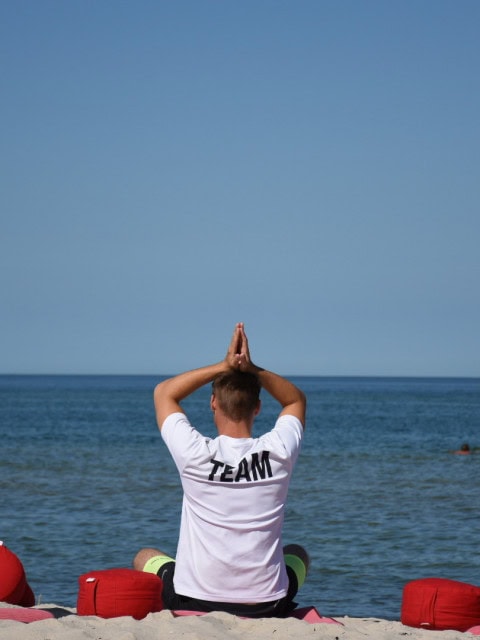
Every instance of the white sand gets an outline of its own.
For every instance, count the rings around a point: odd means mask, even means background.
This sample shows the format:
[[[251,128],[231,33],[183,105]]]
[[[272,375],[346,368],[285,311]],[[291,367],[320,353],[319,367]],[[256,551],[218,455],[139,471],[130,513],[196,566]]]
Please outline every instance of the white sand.
[[[369,637],[378,640],[447,640],[476,638],[476,636],[455,631],[431,631],[406,627],[399,622],[370,618],[356,618],[342,617],[336,618],[344,626],[321,623],[312,624],[294,619],[263,619],[257,620],[243,619],[224,613],[213,613],[198,617],[194,616],[175,618],[167,611],[151,614],[139,622],[130,617],[113,618],[107,620],[92,616],[77,616],[74,609],[67,609],[58,605],[41,605],[40,609],[52,608],[63,617],[25,624],[9,620],[0,620],[0,640],[210,640],[301,640],[305,638],[340,640],[364,640]]]

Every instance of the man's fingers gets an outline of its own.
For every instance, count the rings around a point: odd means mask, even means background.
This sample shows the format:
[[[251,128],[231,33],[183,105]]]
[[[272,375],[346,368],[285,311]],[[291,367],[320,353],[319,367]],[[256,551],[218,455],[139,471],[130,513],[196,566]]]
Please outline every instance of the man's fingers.
[[[241,330],[241,353],[245,355],[245,356],[249,358],[249,350],[248,339],[245,332],[243,323],[241,323],[240,332]]]
[[[231,340],[228,350],[228,354],[235,354],[239,352],[241,347],[241,335],[238,323],[235,327]]]
[[[247,370],[250,362],[250,356],[247,336],[246,336],[243,323],[237,323],[234,330],[227,354],[226,359],[230,367],[242,370]]]

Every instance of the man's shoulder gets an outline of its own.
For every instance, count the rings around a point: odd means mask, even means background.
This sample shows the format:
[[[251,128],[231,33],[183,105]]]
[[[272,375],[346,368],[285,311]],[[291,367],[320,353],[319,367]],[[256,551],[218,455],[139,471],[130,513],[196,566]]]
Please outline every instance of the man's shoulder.
[[[298,417],[291,414],[281,414],[277,419],[274,428],[275,429],[287,428],[295,430],[299,430],[303,434],[304,429],[303,425],[301,421]]]
[[[191,436],[194,437],[200,435],[199,433],[191,423],[187,415],[181,412],[175,412],[168,415],[164,421],[161,430],[161,435],[166,442],[172,441],[178,438],[186,440],[185,439]]]
[[[280,441],[284,447],[288,442],[288,448],[294,449],[300,446],[304,432],[302,423],[296,416],[285,414],[278,417],[273,428],[258,439],[268,440],[274,442]]]
[[[189,420],[185,413],[179,412],[172,412],[165,418],[162,425],[162,429],[171,427],[176,425],[177,423],[182,422],[190,424]]]

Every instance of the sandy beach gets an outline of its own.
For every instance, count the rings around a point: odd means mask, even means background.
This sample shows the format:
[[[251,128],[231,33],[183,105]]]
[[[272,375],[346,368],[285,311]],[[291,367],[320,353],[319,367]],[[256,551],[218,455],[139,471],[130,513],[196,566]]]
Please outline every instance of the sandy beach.
[[[93,616],[77,616],[75,610],[50,603],[36,608],[53,611],[57,618],[28,623],[0,619],[0,639],[5,640],[157,640],[161,638],[181,638],[185,640],[254,640],[287,640],[302,638],[363,640],[367,637],[379,640],[404,640],[408,638],[415,640],[452,640],[460,638],[474,638],[474,635],[455,631],[431,631],[404,626],[398,621],[389,621],[372,618],[360,618],[340,617],[335,619],[342,624],[309,623],[294,619],[261,619],[257,620],[243,619],[224,613],[213,613],[198,617],[184,617],[176,618],[168,611],[150,614],[140,622],[130,617],[106,619]],[[0,603],[0,607],[11,606]]]

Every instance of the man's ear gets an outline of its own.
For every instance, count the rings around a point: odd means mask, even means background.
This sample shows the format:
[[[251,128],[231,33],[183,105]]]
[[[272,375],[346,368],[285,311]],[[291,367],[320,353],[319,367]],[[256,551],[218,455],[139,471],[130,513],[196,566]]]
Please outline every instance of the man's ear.
[[[257,407],[256,407],[254,415],[256,416],[260,413],[261,407],[261,401],[259,398],[258,402]]]
[[[215,412],[217,408],[216,398],[214,394],[211,394],[210,403],[210,407],[213,412]]]

